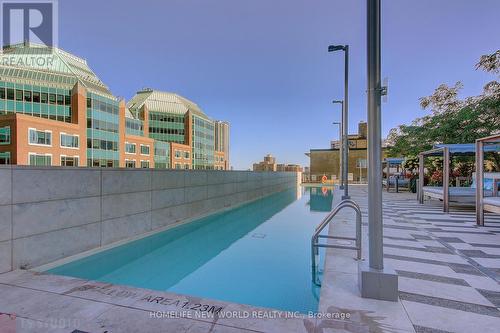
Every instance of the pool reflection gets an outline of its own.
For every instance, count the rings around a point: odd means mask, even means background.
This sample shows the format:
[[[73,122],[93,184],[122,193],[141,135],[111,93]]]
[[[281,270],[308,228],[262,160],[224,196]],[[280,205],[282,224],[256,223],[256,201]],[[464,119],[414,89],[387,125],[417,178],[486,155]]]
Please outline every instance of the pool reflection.
[[[309,187],[310,195],[310,201],[309,203],[311,211],[322,212],[329,212],[332,210],[333,194],[333,187]]]

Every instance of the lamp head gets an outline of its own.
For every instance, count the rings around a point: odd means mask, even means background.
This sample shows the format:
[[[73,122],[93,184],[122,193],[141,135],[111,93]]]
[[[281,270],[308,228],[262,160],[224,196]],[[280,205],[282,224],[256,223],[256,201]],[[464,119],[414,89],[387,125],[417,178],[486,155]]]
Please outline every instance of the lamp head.
[[[328,52],[332,52],[336,51],[345,50],[345,46],[341,45],[332,45],[328,46]]]

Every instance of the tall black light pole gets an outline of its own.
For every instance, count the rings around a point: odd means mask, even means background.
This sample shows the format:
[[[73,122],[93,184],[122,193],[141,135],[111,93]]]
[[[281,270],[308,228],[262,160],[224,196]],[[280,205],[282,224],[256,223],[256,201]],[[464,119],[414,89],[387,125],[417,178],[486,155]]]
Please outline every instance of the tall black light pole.
[[[341,148],[341,144],[342,128],[342,123],[340,122],[334,122],[331,124],[336,125],[338,125],[339,129],[339,142]],[[341,167],[342,165],[341,160],[339,157],[339,165],[340,175],[342,175]],[[340,188],[343,189],[343,181],[341,178],[340,183]],[[340,153],[339,156],[340,157]]]
[[[343,146],[342,158],[343,168],[342,168],[344,183],[344,194],[341,199],[349,199],[348,188],[348,123],[348,73],[349,45],[330,45],[327,52],[344,51],[345,59],[344,91],[343,110],[343,129],[342,134],[343,138],[342,142]]]
[[[341,111],[341,121],[339,127],[339,145],[340,149],[339,150],[340,152],[339,157],[340,183],[339,188],[343,190],[345,182],[344,178],[343,169],[343,134],[344,112],[344,104],[342,100],[333,100],[332,103],[335,104],[340,104],[342,108]]]
[[[367,0],[367,67],[368,87],[367,91],[368,125],[368,225],[369,262],[359,262],[359,276],[360,290],[363,297],[394,301],[398,301],[398,275],[392,268],[384,267],[383,252],[383,226],[382,203],[382,169],[381,158],[382,152],[381,141],[381,97],[385,92],[385,88],[381,84],[381,11],[380,0]]]
[[[370,267],[374,269],[383,269],[383,234],[382,199],[382,163],[381,158],[382,154],[381,145],[381,95],[382,97],[381,74],[380,27],[380,0],[376,1],[368,1],[368,26],[367,57],[368,87],[367,91],[368,97],[368,184],[368,207],[369,229],[369,259]]]

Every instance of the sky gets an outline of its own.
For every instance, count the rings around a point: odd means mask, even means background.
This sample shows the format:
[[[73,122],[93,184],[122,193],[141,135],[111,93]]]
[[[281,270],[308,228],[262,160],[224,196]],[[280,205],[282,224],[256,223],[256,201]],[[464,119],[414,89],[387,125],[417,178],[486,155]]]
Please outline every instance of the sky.
[[[281,163],[310,164],[305,152],[312,148],[328,148],[330,140],[338,138],[338,127],[331,123],[340,119],[340,106],[331,104],[332,99],[343,99],[344,53],[327,53],[329,44],[350,44],[349,125],[350,133],[356,133],[358,121],[366,120],[366,0],[360,0],[116,0],[59,0],[59,47],[87,60],[89,65],[114,94],[128,100],[139,90],[145,87],[178,93],[197,103],[210,118],[231,122],[230,161],[234,169],[247,169],[269,152]],[[440,83],[453,84],[460,79],[464,85],[462,96],[479,95],[484,84],[495,77],[474,69],[479,57],[500,48],[500,0],[382,0],[382,77],[388,77],[388,101],[382,105],[382,127],[384,136],[392,128],[429,113],[419,107],[418,98],[429,95]]]

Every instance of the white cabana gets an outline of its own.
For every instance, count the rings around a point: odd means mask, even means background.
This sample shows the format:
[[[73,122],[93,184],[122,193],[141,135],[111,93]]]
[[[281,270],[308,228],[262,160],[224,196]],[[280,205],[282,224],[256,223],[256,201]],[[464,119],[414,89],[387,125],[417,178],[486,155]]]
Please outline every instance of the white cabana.
[[[484,151],[492,151],[498,153],[500,152],[500,134],[483,138],[476,140],[476,171],[475,175],[476,189],[476,221],[477,225],[484,226],[484,211],[486,211],[500,214],[500,198],[498,195],[500,173],[484,173]],[[485,179],[491,180],[491,190],[485,188]]]
[[[476,144],[440,144],[435,146],[434,149],[420,153],[419,156],[419,172],[418,193],[417,197],[420,203],[423,205],[425,197],[437,199],[443,201],[443,211],[448,213],[450,202],[452,202],[463,205],[472,205],[476,204],[477,188],[469,187],[450,187],[450,156],[456,154],[466,155],[468,154],[472,155],[476,153]],[[424,186],[424,160],[426,156],[443,156],[443,186]],[[494,193],[491,191],[482,191],[483,195],[490,197]],[[487,147],[486,151],[493,151],[494,147]]]
[[[392,185],[394,185],[397,193],[400,187],[408,187],[409,180],[404,178],[405,177],[400,178],[400,173],[404,173],[405,169],[401,166],[405,159],[402,157],[389,157],[382,160],[383,170],[385,169],[386,178],[383,180],[383,184],[386,188],[387,192],[389,192]],[[393,174],[392,171],[396,167],[396,174]]]

